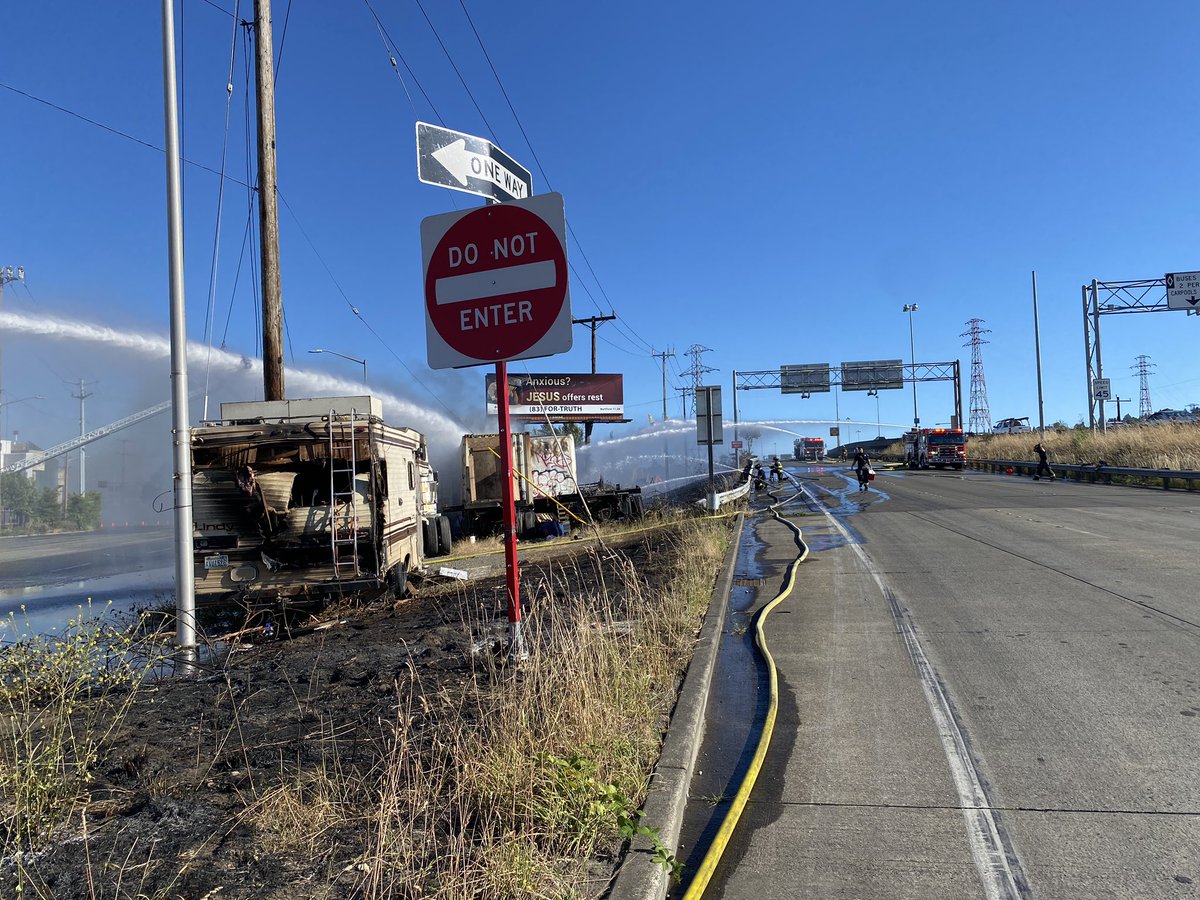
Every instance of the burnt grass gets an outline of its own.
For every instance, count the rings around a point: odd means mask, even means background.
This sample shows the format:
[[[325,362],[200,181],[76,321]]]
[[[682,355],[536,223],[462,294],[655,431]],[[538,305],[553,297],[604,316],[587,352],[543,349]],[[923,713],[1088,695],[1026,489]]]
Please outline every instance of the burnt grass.
[[[277,784],[331,776],[364,785],[378,777],[382,724],[397,720],[398,685],[419,680],[424,696],[461,694],[480,666],[504,665],[505,592],[502,556],[496,573],[466,582],[419,582],[402,601],[383,596],[366,605],[343,605],[291,625],[280,620],[271,639],[256,627],[190,677],[166,677],[145,688],[106,746],[87,795],[48,849],[24,856],[25,897],[81,898],[265,898],[362,897],[366,820],[348,817],[320,836],[318,854],[246,811]],[[540,550],[521,562],[523,585],[553,582],[558,593],[573,592],[621,591],[620,575],[591,544],[578,542]],[[628,557],[649,589],[663,586],[665,563],[678,549],[678,540],[668,527],[607,543]],[[618,843],[577,864],[592,869],[603,886],[620,860]],[[17,871],[12,857],[0,862],[0,897],[16,896]],[[455,702],[430,705],[424,715],[454,714]]]

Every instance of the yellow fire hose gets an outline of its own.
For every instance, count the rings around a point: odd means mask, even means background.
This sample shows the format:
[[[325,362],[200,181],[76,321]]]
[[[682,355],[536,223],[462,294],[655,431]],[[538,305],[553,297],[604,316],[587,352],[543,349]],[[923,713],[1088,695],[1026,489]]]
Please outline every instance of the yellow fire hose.
[[[777,670],[766,640],[764,625],[769,614],[784,600],[790,596],[794,588],[798,567],[809,556],[809,549],[803,540],[801,529],[778,514],[777,507],[800,496],[799,492],[787,501],[778,501],[767,509],[773,516],[793,531],[801,552],[790,565],[783,589],[763,607],[756,618],[755,642],[767,665],[769,676],[769,704],[758,744],[753,758],[725,817],[720,826],[682,900],[699,900],[711,879],[743,812],[766,757],[775,726],[778,704],[778,679]]]

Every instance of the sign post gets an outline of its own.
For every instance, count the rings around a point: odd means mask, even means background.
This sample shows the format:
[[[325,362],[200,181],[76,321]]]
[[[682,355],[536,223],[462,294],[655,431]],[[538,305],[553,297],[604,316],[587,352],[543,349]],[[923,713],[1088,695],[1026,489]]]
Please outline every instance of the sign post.
[[[708,487],[709,507],[712,511],[715,506],[715,487],[713,445],[723,443],[723,433],[721,388],[717,386],[701,386],[696,391],[697,443],[708,446]]]
[[[428,363],[432,369],[494,364],[496,385],[508,387],[507,361],[553,355],[570,349],[572,338],[566,255],[566,227],[561,194],[547,194],[424,219],[421,224]],[[527,658],[521,619],[510,400],[508,389],[497,390],[497,409],[500,449],[508,618],[511,634],[510,659]]]
[[[524,640],[521,619],[520,589],[517,550],[516,518],[513,476],[513,454],[509,399],[507,391],[500,391],[498,398],[498,417],[501,464],[502,502],[507,594],[507,611],[512,641],[509,655],[516,659],[525,659],[528,655]],[[496,362],[496,376],[498,384],[507,384],[507,361]]]

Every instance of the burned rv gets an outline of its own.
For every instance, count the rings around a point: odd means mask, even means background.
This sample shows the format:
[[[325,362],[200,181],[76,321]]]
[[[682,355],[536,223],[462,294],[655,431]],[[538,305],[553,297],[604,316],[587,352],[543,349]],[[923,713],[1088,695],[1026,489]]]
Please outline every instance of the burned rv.
[[[385,425],[380,400],[367,396],[223,403],[220,420],[200,423],[192,432],[194,553],[196,599],[208,601],[236,598],[266,601],[313,597],[386,587],[403,594],[408,576],[426,557],[449,551],[449,521],[437,511],[437,479],[429,463],[424,435],[412,429]]]

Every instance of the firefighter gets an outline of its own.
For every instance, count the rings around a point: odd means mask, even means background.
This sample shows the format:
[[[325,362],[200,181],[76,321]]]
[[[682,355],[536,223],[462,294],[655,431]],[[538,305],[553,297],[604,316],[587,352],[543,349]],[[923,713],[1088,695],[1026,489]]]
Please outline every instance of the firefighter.
[[[1056,476],[1050,467],[1048,461],[1048,453],[1043,444],[1039,442],[1035,445],[1034,450],[1038,457],[1038,466],[1033,480],[1040,480],[1041,477],[1046,477],[1050,480],[1055,480]]]
[[[765,489],[767,483],[765,474],[761,462],[755,463],[754,478],[754,488],[756,491]]]
[[[870,469],[870,459],[864,449],[860,445],[854,458],[853,467],[855,469],[860,487],[860,492],[867,491],[868,489]]]
[[[773,458],[772,471],[772,476],[775,481],[780,482],[784,481],[784,471],[782,463],[777,456]]]

